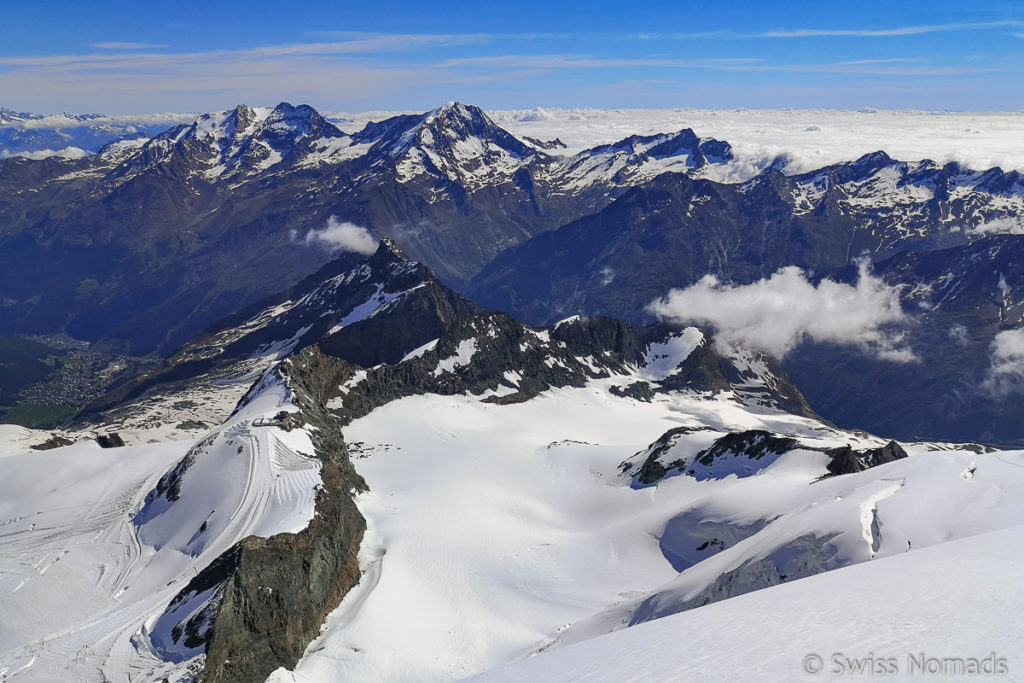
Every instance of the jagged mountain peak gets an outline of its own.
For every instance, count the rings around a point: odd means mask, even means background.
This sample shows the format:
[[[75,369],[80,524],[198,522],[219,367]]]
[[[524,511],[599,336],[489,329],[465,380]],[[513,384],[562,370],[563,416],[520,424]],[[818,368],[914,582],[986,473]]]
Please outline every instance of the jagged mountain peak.
[[[281,102],[268,113],[261,127],[266,131],[277,130],[285,130],[300,134],[318,133],[334,137],[339,137],[345,135],[326,119],[314,108],[307,104],[302,104],[294,106],[287,102]]]
[[[409,263],[411,260],[391,237],[383,237],[380,241],[377,249],[369,261],[371,263],[375,261],[379,262],[394,263]]]
[[[341,255],[287,291],[268,298],[211,326],[210,331],[185,347],[177,355],[178,362],[186,358],[221,356],[232,359],[272,355],[279,359],[296,350],[315,343],[322,343],[359,322],[382,315],[401,305],[411,295],[446,290],[427,267],[408,258],[391,238],[383,238],[374,253],[365,257],[350,253]],[[391,340],[376,339],[366,343],[374,348],[364,356],[383,353],[382,362],[393,355],[381,350],[392,347]],[[393,351],[400,356],[408,349]]]
[[[312,107],[304,104],[295,106],[287,102],[282,102],[272,108],[239,104],[233,109],[200,115],[191,126],[180,126],[167,131],[142,147],[150,153],[141,159],[145,165],[174,154],[187,166],[186,175],[199,175],[209,182],[226,176],[234,178],[256,174],[275,167],[274,171],[300,164],[309,156],[336,145],[339,139],[345,141],[345,135]]]
[[[847,165],[852,179],[860,179],[869,177],[882,169],[892,165],[898,163],[884,151],[880,150],[862,156],[853,162]]]
[[[490,120],[480,107],[471,104],[467,105],[457,101],[450,101],[429,113],[430,116],[443,116],[457,118],[468,121],[473,120]]]
[[[585,154],[592,156],[623,153],[634,156],[656,159],[683,156],[688,156],[688,166],[699,167],[709,163],[723,163],[733,158],[731,145],[727,142],[709,138],[700,138],[691,128],[685,128],[675,132],[650,135],[633,135],[619,141],[586,150]]]
[[[449,149],[458,142],[467,142],[474,138],[495,145],[500,149],[522,158],[535,154],[536,150],[494,122],[479,107],[455,102],[450,102],[445,105],[423,115],[422,120],[409,131],[411,135],[420,145],[440,150]],[[486,150],[460,149],[461,154],[474,151],[480,153]]]
[[[479,106],[452,101],[422,115],[422,125],[431,128],[436,131],[444,131],[446,127],[450,133],[459,135],[472,134],[480,135],[493,134],[496,130],[512,135],[496,124]]]
[[[372,144],[368,154],[371,165],[378,167],[393,167],[402,182],[426,176],[439,179],[444,183],[455,183],[469,189],[474,189],[492,180],[506,179],[519,168],[546,156],[543,152],[496,124],[477,106],[451,102],[436,109],[414,116],[405,115],[367,126],[353,137],[354,141]]]
[[[269,115],[271,110],[267,108],[254,108],[244,104],[239,104],[233,109],[200,115],[192,125],[185,137],[214,142],[222,147],[229,146],[232,142],[253,131],[255,124],[263,120]]]

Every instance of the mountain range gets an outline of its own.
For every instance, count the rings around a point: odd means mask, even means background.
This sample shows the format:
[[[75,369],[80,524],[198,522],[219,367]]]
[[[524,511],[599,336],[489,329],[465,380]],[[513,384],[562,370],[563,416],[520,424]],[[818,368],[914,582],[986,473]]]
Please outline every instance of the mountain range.
[[[0,159],[16,156],[43,158],[53,156],[80,157],[97,151],[107,144],[117,141],[151,137],[174,125],[193,119],[195,115],[181,114],[160,114],[136,117],[95,114],[76,114],[44,115],[17,111],[0,107]]]
[[[367,228],[375,236],[393,235],[404,248],[454,284],[465,281],[501,250],[565,222],[582,211],[600,207],[625,188],[663,167],[699,168],[709,163],[693,133],[636,140],[564,161],[548,156],[542,143],[519,139],[496,126],[478,108],[452,104],[420,116],[400,116],[346,136],[311,108],[282,104],[272,110],[239,106],[233,111],[200,117],[194,124],[177,126],[150,140],[111,144],[97,155],[77,160],[9,160],[3,164],[1,208],[6,332],[67,330],[72,336],[119,345],[134,354],[171,351],[215,319],[292,283],[295,274],[305,275],[330,259],[329,250],[310,248],[308,240],[332,218]],[[49,263],[57,275],[44,288],[26,263]],[[728,146],[704,144],[714,160],[727,158]]]
[[[900,162],[881,152],[795,176],[771,166],[744,183],[725,182],[737,160],[728,142],[700,138],[690,130],[629,138],[566,155],[560,142],[518,137],[500,127],[478,108],[453,102],[421,115],[400,115],[345,133],[309,106],[283,103],[273,108],[235,107],[145,138],[112,143],[83,159],[7,159],[0,166],[0,333],[69,334],[103,351],[166,358],[209,325],[311,275],[345,249],[372,250],[375,238],[389,236],[412,258],[422,261],[449,286],[486,308],[503,310],[531,324],[549,324],[572,315],[609,316],[641,325],[655,320],[647,304],[708,275],[741,285],[757,282],[785,267],[798,266],[811,278],[849,281],[853,261],[867,258],[885,281],[901,289],[912,323],[906,332],[923,361],[903,367],[823,344],[804,343],[783,361],[821,414],[845,426],[871,429],[894,437],[1017,442],[1024,437],[1015,420],[1019,391],[991,391],[996,338],[1019,324],[1021,302],[1014,280],[1024,186],[1017,172],[970,170],[953,163]],[[1008,264],[997,275],[981,273],[990,244]],[[917,257],[927,264],[928,290],[902,264]],[[949,345],[948,341],[970,322],[970,343]],[[948,272],[941,306],[928,298]]]

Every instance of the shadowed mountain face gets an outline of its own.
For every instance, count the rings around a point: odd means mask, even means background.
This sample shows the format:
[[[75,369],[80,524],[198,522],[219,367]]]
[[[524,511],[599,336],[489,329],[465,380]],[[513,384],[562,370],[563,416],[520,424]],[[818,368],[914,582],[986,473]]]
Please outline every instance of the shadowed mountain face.
[[[727,185],[677,174],[665,175],[625,193],[606,208],[507,251],[487,265],[471,282],[467,294],[485,306],[501,308],[537,325],[577,313],[610,315],[631,320],[644,320],[643,307],[673,287],[686,287],[707,274],[746,284],[792,264],[817,274],[844,266],[865,254],[874,262],[902,252],[922,252],[967,244],[985,237],[990,225],[1013,220],[1024,207],[1024,183],[1016,172],[971,173],[954,164],[900,163],[878,152],[853,162],[790,178],[772,170],[743,184]]]
[[[857,255],[870,257],[877,276],[901,291],[901,306],[908,315],[903,341],[917,356],[916,362],[901,363],[873,358],[844,346],[803,343],[783,362],[814,408],[838,424],[904,439],[988,440],[1003,443],[1022,443],[1020,371],[998,371],[997,336],[1022,324],[1022,236],[991,233],[990,224],[1014,219],[1003,212],[1020,203],[1024,187],[1016,173],[968,174],[954,165],[911,167],[874,154],[852,164],[792,178],[771,172],[745,184],[728,186],[669,174],[628,192],[602,211],[536,238],[497,257],[470,285],[470,296],[486,306],[502,308],[536,324],[572,314],[605,314],[642,322],[651,318],[644,307],[673,288],[687,287],[709,272],[728,282],[747,283],[768,277],[784,266],[796,265],[813,275],[842,282],[855,282],[858,269],[848,263]],[[816,198],[808,199],[808,186],[819,189]]]
[[[876,274],[901,289],[901,304],[910,317],[902,339],[919,360],[908,363],[886,362],[830,345],[805,344],[797,348],[783,363],[812,405],[824,415],[842,426],[853,426],[907,440],[915,438],[983,441],[1014,445],[1024,444],[1022,367],[1013,353],[1000,354],[998,339],[1012,338],[1024,323],[1024,235],[1002,235],[980,240],[970,245],[931,252],[902,254],[876,264]],[[827,274],[831,279],[851,282],[856,276],[852,267]]]

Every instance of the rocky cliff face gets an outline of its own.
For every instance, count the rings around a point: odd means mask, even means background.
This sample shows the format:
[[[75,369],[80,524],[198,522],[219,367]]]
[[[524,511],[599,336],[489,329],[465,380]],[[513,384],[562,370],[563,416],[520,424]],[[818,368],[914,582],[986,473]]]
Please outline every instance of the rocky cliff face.
[[[327,411],[321,398],[334,379],[331,360],[314,352],[286,362],[282,369],[295,391],[295,398],[306,421],[317,428],[314,443],[321,462],[322,487],[317,496],[314,517],[307,528],[297,534],[284,534],[265,539],[249,536],[238,546],[236,568],[226,583],[217,613],[211,623],[203,679],[211,683],[262,680],[278,667],[293,668],[327,616],[360,579],[357,552],[366,524],[354,503],[353,496],[366,488],[364,481],[353,469],[337,420]]]
[[[327,616],[360,579],[357,554],[366,525],[354,502],[354,496],[367,487],[353,468],[341,432],[339,421],[325,408],[324,397],[338,380],[337,362],[313,349],[284,363],[279,370],[292,391],[292,398],[300,412],[288,415],[291,423],[311,426],[316,457],[320,460],[320,479],[313,518],[303,531],[263,537],[249,536],[227,550],[203,570],[168,604],[167,613],[183,612],[185,616],[173,629],[173,637],[184,648],[206,653],[198,680],[214,683],[261,681],[279,667],[293,668]],[[169,498],[174,498],[173,484],[192,463],[187,460],[161,482]],[[197,610],[192,602],[202,600],[205,606]]]

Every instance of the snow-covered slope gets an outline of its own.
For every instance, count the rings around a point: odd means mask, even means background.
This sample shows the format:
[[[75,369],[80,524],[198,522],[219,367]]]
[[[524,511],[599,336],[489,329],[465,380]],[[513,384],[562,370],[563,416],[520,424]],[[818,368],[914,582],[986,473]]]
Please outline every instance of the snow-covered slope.
[[[679,475],[645,488],[631,488],[619,465],[669,427],[690,427],[686,448],[695,453],[729,431],[760,429],[790,435],[811,448],[881,446],[880,440],[836,431],[806,418],[752,412],[731,400],[666,395],[648,403],[612,396],[600,381],[585,388],[553,390],[523,404],[497,406],[469,397],[413,396],[380,408],[345,429],[357,463],[371,490],[358,499],[369,526],[361,557],[368,580],[347,597],[293,673],[279,671],[272,681],[314,681],[337,676],[363,681],[447,681],[680,609],[695,596],[714,600],[852,564],[870,562],[991,530],[1020,524],[1024,513],[1019,492],[1024,454],[929,450],[929,446],[910,447],[911,457],[857,474],[824,479],[828,454],[796,447],[751,476],[736,476],[725,461],[715,480]],[[736,641],[722,637],[718,656],[727,658]]]
[[[574,194],[597,188],[638,185],[666,172],[682,173],[698,177],[721,178],[729,173],[723,169],[733,158],[731,147],[727,142],[699,138],[687,127],[677,132],[647,136],[634,135],[612,144],[598,146],[564,158],[545,172],[542,177],[559,193]]]
[[[470,678],[473,683],[513,683],[535,681],[551,683],[645,681],[812,681],[828,679],[857,680],[1020,680],[1024,664],[1018,640],[1023,627],[1018,597],[1024,589],[1024,580],[1016,569],[1024,559],[1024,527],[1016,525],[796,581],[600,637]]]
[[[861,157],[855,161],[796,176],[789,200],[796,215],[837,210],[854,217],[860,230],[886,232],[892,245],[908,239],[949,232],[971,234],[975,237],[988,233],[1020,233],[1023,229],[1020,216],[1024,208],[1024,181],[1016,170],[1008,173],[996,168],[982,172],[963,167],[955,162],[943,165],[927,160],[916,162],[897,162],[881,151]]]
[[[284,384],[267,382],[252,402],[198,442],[182,441],[103,450],[91,440],[43,452],[26,451],[4,458],[0,487],[0,628],[0,677],[14,681],[93,680],[158,680],[196,653],[183,646],[172,628],[205,603],[194,601],[187,610],[164,614],[168,604],[202,568],[248,535],[267,536],[302,530],[312,518],[314,493],[320,482],[319,467],[306,429],[286,430],[271,419],[282,410],[292,410]]]

